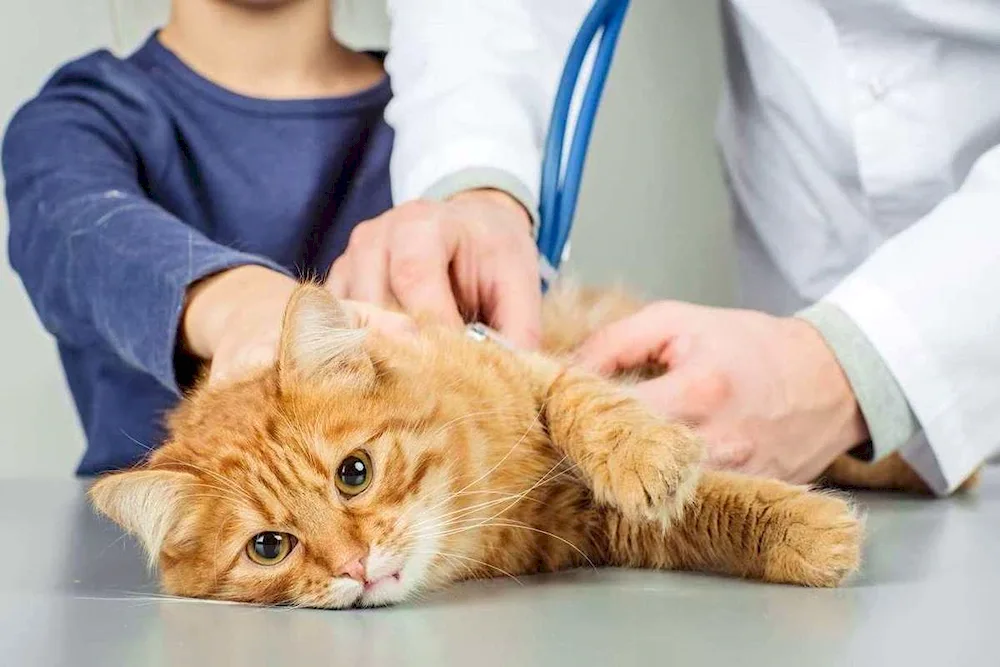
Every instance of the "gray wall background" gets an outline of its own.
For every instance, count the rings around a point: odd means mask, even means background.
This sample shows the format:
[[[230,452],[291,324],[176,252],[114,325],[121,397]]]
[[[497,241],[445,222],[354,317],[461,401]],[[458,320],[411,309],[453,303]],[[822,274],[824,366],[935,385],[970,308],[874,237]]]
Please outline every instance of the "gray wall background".
[[[715,105],[720,84],[722,62],[716,3],[703,0],[633,0],[592,142],[567,271],[591,283],[626,282],[649,296],[682,298],[725,305],[733,301],[732,252],[726,203],[712,137]],[[69,476],[84,445],[51,338],[42,330],[17,278],[3,259],[0,274],[0,476]],[[126,54],[165,18],[168,0],[7,0],[0,8],[0,127],[60,63],[101,46]],[[384,46],[386,23],[380,0],[340,0],[337,6],[337,31],[350,43],[361,46]],[[4,204],[0,201],[0,249],[6,259],[7,220]]]

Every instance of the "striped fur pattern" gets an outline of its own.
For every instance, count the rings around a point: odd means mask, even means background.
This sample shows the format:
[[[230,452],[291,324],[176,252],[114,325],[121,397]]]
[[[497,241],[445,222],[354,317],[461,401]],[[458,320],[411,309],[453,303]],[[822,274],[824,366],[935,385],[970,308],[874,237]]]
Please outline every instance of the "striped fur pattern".
[[[520,353],[428,325],[413,339],[395,340],[343,331],[339,307],[322,289],[304,285],[289,305],[277,365],[227,387],[198,387],[169,418],[169,439],[140,468],[104,476],[90,490],[94,506],[139,539],[158,568],[165,593],[202,598],[328,608],[389,605],[464,579],[521,575],[590,566],[683,569],[807,586],[837,586],[858,567],[863,524],[842,497],[773,481],[700,470],[701,444],[689,429],[651,416],[618,385],[559,362],[593,328],[633,307],[623,295],[592,294],[566,288],[550,296],[546,308],[546,355]],[[281,562],[263,566],[248,556],[248,543],[265,530],[294,536],[294,545]],[[353,451],[369,458],[371,481],[361,494],[346,496],[334,479]]]

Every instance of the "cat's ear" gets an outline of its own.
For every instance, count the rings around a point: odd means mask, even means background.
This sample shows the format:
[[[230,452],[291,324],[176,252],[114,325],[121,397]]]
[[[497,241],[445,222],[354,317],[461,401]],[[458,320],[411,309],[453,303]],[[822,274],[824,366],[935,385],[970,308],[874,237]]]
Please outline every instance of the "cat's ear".
[[[366,384],[374,381],[376,374],[374,363],[364,346],[366,331],[355,327],[336,299],[324,288],[313,285],[305,285],[296,290],[286,309],[279,348],[278,363],[279,376],[282,385],[304,380],[347,380]]]
[[[99,479],[90,489],[89,497],[96,509],[139,540],[147,552],[150,565],[155,565],[166,536],[176,522],[183,497],[195,480],[189,473],[164,470],[134,470],[107,475]]]

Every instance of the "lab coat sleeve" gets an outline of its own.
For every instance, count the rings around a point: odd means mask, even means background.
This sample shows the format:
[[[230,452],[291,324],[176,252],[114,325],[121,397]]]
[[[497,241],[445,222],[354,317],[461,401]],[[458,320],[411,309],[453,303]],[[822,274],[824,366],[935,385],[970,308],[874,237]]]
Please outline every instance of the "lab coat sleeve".
[[[877,350],[853,321],[835,305],[822,300],[797,315],[814,325],[823,336],[845,374],[868,427],[870,440],[851,450],[852,455],[867,461],[876,461],[900,449],[919,433],[920,427],[903,390]]]
[[[995,147],[976,161],[960,189],[937,205],[926,217],[887,242],[824,299],[850,317],[877,350],[903,390],[922,431],[899,451],[938,494],[951,493],[1000,446],[1000,220],[1000,147]]]
[[[130,101],[117,99],[111,91],[71,81],[51,85],[21,110],[11,122],[3,142],[2,159],[9,213],[9,252],[11,264],[18,273],[44,326],[64,345],[72,347],[99,347],[158,380],[166,388],[178,393],[174,367],[178,325],[188,286],[203,277],[237,265],[256,264],[285,272],[267,259],[218,245],[150,200],[140,185],[140,167],[135,152],[108,110]]]
[[[385,115],[396,134],[391,169],[394,201],[398,203],[417,198],[443,198],[458,191],[478,187],[495,187],[507,191],[536,216],[542,149],[555,92],[568,49],[593,0],[387,0],[391,29],[387,67],[395,93]]]

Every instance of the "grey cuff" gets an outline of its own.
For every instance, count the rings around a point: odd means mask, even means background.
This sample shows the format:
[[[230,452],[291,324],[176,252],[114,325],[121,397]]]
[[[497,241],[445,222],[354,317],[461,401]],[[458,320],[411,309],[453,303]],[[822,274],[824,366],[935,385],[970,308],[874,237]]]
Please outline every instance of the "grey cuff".
[[[868,338],[848,315],[837,306],[824,302],[819,302],[795,315],[818,329],[835,355],[851,386],[867,424],[871,438],[870,455],[851,453],[861,458],[878,460],[902,447],[920,431],[920,426],[899,384]]]
[[[423,196],[430,200],[442,201],[463,191],[487,188],[503,191],[515,199],[523,206],[530,216],[534,235],[537,239],[539,217],[538,204],[531,190],[517,177],[501,169],[490,167],[469,167],[442,178],[429,187]]]

